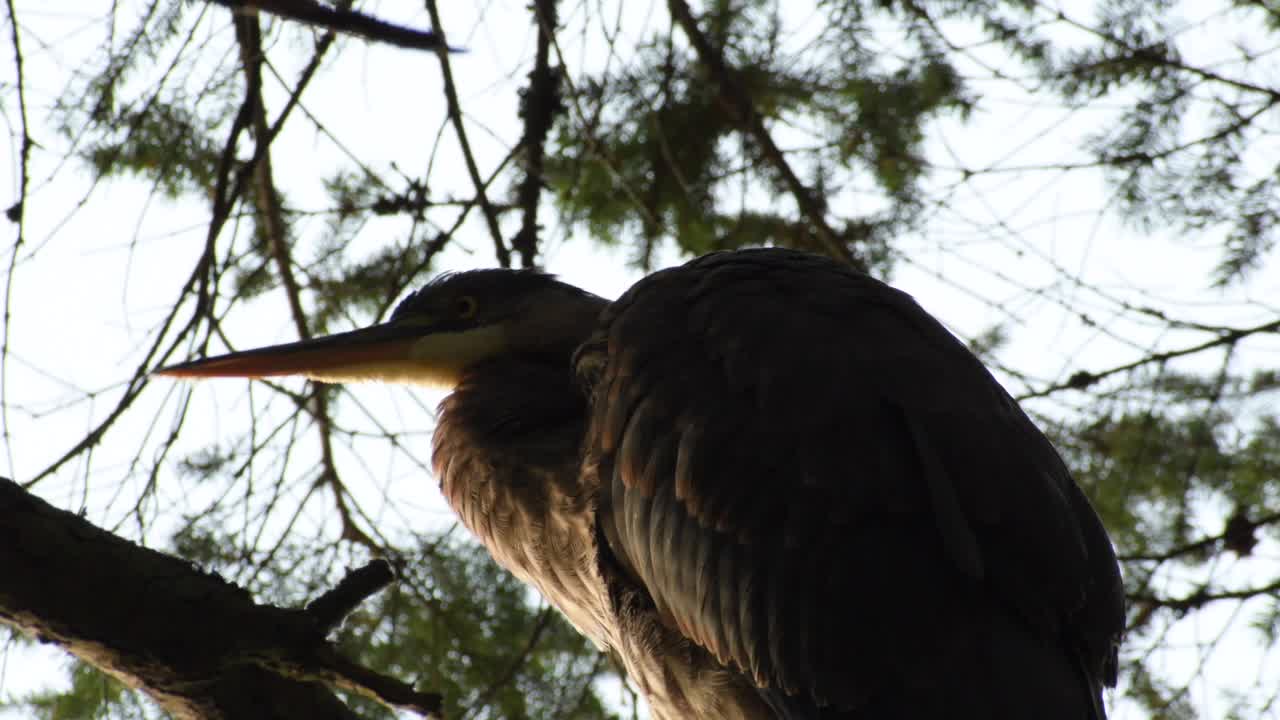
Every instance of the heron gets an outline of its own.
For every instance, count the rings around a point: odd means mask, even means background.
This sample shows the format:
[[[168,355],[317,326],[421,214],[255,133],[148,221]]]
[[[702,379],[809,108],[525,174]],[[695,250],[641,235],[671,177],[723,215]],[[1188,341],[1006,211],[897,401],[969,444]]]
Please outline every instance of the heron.
[[[647,700],[654,720],[915,720],[925,718],[1104,720],[1104,687],[1115,685],[1125,603],[1116,555],[1102,523],[1054,447],[970,350],[908,295],[840,262],[798,251],[768,248],[715,253],[645,277],[612,302],[535,270],[482,269],[441,276],[403,299],[385,323],[330,336],[223,355],[164,368],[162,374],[186,378],[303,376],[322,382],[382,381],[447,387],[433,438],[433,467],[443,495],[494,560],[540,592],[574,627],[616,658]]]

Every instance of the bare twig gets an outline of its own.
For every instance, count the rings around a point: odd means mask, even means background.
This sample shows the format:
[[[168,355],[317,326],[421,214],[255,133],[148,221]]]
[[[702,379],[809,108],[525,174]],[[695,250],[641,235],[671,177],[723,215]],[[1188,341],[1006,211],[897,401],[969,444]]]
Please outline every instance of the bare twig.
[[[483,707],[490,701],[497,690],[508,685],[513,679],[519,670],[528,660],[555,614],[551,607],[547,606],[542,609],[530,634],[523,648],[514,658],[501,675],[495,677],[470,705],[472,710]]]
[[[21,45],[18,17],[12,0],[7,0],[6,5],[10,20],[11,40],[14,55],[16,88],[21,126],[21,137],[19,155],[19,196],[6,210],[6,217],[17,226],[17,234],[6,271],[3,306],[2,330],[0,330],[0,427],[0,439],[4,444],[10,471],[15,467],[8,416],[8,365],[13,283],[19,255],[25,240],[25,213],[30,177],[30,155],[33,143],[30,133],[26,100],[24,61]]]
[[[1180,597],[1163,597],[1150,594],[1132,594],[1128,596],[1130,601],[1136,605],[1171,609],[1183,613],[1199,609],[1213,602],[1224,600],[1246,600],[1258,597],[1273,595],[1280,591],[1280,578],[1264,585],[1230,590],[1216,590],[1206,585]]]
[[[301,301],[301,290],[294,274],[285,221],[273,177],[270,149],[271,134],[262,98],[261,73],[262,62],[261,33],[256,13],[236,13],[234,20],[246,79],[245,106],[250,108],[251,120],[258,143],[254,166],[256,197],[261,224],[268,242],[271,255],[287,298],[297,333],[301,339],[310,339],[311,333]],[[345,501],[345,489],[338,474],[331,443],[332,424],[323,389],[318,385],[313,385],[309,398],[314,407],[313,413],[320,436],[322,472],[320,480],[330,487],[343,524],[343,537],[375,550],[380,548],[356,523]]]
[[[486,195],[486,185],[481,176],[469,141],[447,51],[444,45],[444,37],[437,0],[426,0],[426,7],[442,43],[437,53],[442,73],[449,119],[454,128],[468,173],[476,192],[476,198],[483,214],[494,245],[496,257],[502,267],[510,267],[511,262],[510,253],[503,239],[496,211]]]
[[[1280,319],[1248,328],[1224,329],[1219,337],[1199,344],[1174,350],[1149,354],[1139,359],[1103,370],[1094,372],[1082,370],[1072,374],[1066,381],[1050,385],[1034,391],[1017,396],[1019,401],[1046,396],[1067,389],[1083,390],[1110,376],[1133,370],[1146,365],[1163,363],[1172,359],[1190,355],[1217,347],[1233,345],[1252,335],[1280,331]]]
[[[384,559],[376,559],[362,567],[350,572],[333,588],[308,604],[305,611],[312,616],[320,627],[327,631],[335,627],[359,605],[395,579],[395,574],[389,562]]]
[[[1241,515],[1234,515],[1229,522],[1225,523],[1221,533],[1203,538],[1156,553],[1137,553],[1120,555],[1119,559],[1124,562],[1163,562],[1190,555],[1195,555],[1219,547],[1228,549],[1246,544],[1241,538],[1252,537],[1253,532],[1260,528],[1280,522],[1280,511],[1254,519],[1237,520]]]

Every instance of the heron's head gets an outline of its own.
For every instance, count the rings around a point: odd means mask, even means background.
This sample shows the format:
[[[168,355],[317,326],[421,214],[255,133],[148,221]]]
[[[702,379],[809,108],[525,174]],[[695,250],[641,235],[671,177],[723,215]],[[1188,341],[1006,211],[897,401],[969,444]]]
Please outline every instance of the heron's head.
[[[586,339],[607,301],[540,272],[494,269],[443,275],[403,300],[386,323],[334,335],[217,356],[160,369],[156,373],[177,378],[303,376],[322,382],[380,381],[454,387],[468,367],[505,356],[525,355],[554,356],[562,354],[566,362],[576,346]]]

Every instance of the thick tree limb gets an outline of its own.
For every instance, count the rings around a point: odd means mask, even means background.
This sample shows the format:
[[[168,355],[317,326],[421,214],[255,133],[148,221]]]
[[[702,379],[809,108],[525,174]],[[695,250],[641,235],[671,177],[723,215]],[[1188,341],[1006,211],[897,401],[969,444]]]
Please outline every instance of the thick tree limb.
[[[123,540],[29,494],[7,478],[0,480],[0,621],[62,648],[148,694],[176,718],[208,720],[262,718],[348,719],[357,717],[317,679],[425,714],[439,711],[440,699],[360,667],[340,656],[325,639],[325,628],[311,612],[258,605],[246,591],[183,560]]]

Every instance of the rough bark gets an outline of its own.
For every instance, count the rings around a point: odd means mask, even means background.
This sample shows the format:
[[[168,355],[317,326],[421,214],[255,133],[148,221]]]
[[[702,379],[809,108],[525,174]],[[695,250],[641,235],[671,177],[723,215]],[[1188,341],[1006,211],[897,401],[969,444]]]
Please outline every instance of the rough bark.
[[[324,683],[306,681],[312,677],[360,691],[343,680],[353,665],[342,660],[325,639],[325,627],[311,613],[256,604],[247,591],[183,560],[126,541],[26,493],[11,481],[0,477],[0,621],[60,647],[146,693],[177,718],[356,718]]]

